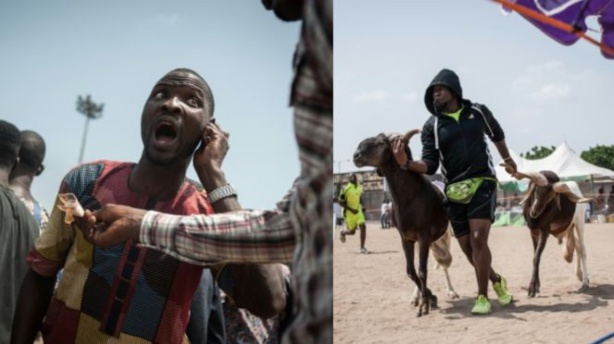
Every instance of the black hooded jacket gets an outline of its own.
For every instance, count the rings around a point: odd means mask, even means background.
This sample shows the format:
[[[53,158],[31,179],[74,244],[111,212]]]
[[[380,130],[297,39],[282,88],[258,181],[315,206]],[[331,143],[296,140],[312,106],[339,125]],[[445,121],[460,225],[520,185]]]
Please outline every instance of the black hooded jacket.
[[[486,106],[472,102],[462,97],[462,90],[458,76],[452,70],[444,69],[437,74],[426,90],[425,95],[425,105],[432,115],[424,124],[421,136],[423,146],[422,159],[428,166],[427,174],[434,174],[437,170],[441,161],[442,166],[441,171],[447,184],[475,177],[490,177],[495,178],[494,164],[487,145],[485,135],[489,137],[492,142],[499,142],[505,138],[502,128]],[[447,115],[436,112],[433,103],[433,89],[435,85],[444,85],[451,89],[458,97],[463,108],[458,121]]]

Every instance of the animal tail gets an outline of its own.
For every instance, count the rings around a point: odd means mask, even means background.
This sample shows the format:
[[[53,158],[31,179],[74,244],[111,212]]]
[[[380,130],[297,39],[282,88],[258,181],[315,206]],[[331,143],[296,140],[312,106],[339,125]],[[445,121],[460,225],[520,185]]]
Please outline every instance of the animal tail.
[[[430,248],[433,253],[435,259],[439,265],[444,267],[449,268],[452,262],[452,256],[450,250],[451,243],[451,239],[450,235],[447,230],[443,236],[433,243],[432,243]]]

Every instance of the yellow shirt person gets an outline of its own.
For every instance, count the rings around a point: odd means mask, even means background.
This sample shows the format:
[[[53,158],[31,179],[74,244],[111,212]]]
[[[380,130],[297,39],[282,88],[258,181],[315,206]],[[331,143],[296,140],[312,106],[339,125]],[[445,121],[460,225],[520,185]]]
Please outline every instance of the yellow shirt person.
[[[338,197],[339,203],[343,208],[344,218],[347,226],[347,230],[341,230],[340,237],[341,242],[345,243],[346,239],[345,235],[354,235],[356,228],[360,228],[361,232],[360,239],[360,243],[361,247],[360,252],[364,254],[368,254],[368,251],[364,245],[366,240],[366,223],[361,202],[361,196],[363,192],[363,187],[357,183],[357,178],[356,174],[350,174],[349,183],[342,189]]]

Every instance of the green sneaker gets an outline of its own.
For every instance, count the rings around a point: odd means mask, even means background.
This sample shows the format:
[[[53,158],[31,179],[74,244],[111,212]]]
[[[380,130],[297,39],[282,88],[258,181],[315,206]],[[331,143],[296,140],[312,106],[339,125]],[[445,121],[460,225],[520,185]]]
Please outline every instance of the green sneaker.
[[[499,303],[504,306],[509,304],[512,302],[513,298],[512,294],[510,294],[507,288],[507,284],[506,279],[502,276],[500,274],[500,282],[497,282],[493,283],[493,288],[497,294]]]
[[[471,311],[472,314],[477,314],[482,315],[489,314],[491,310],[491,304],[487,298],[483,295],[480,294],[477,299],[475,305]]]

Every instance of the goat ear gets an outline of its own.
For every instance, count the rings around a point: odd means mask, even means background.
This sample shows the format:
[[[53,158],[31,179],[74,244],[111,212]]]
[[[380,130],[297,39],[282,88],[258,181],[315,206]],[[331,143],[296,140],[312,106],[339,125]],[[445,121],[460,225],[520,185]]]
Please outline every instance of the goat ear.
[[[592,200],[589,198],[582,197],[574,193],[565,182],[557,182],[553,184],[553,188],[554,192],[564,194],[568,197],[569,200],[575,203],[586,203]]]
[[[376,172],[379,177],[383,177],[384,176],[380,169],[378,168],[377,167]]]

